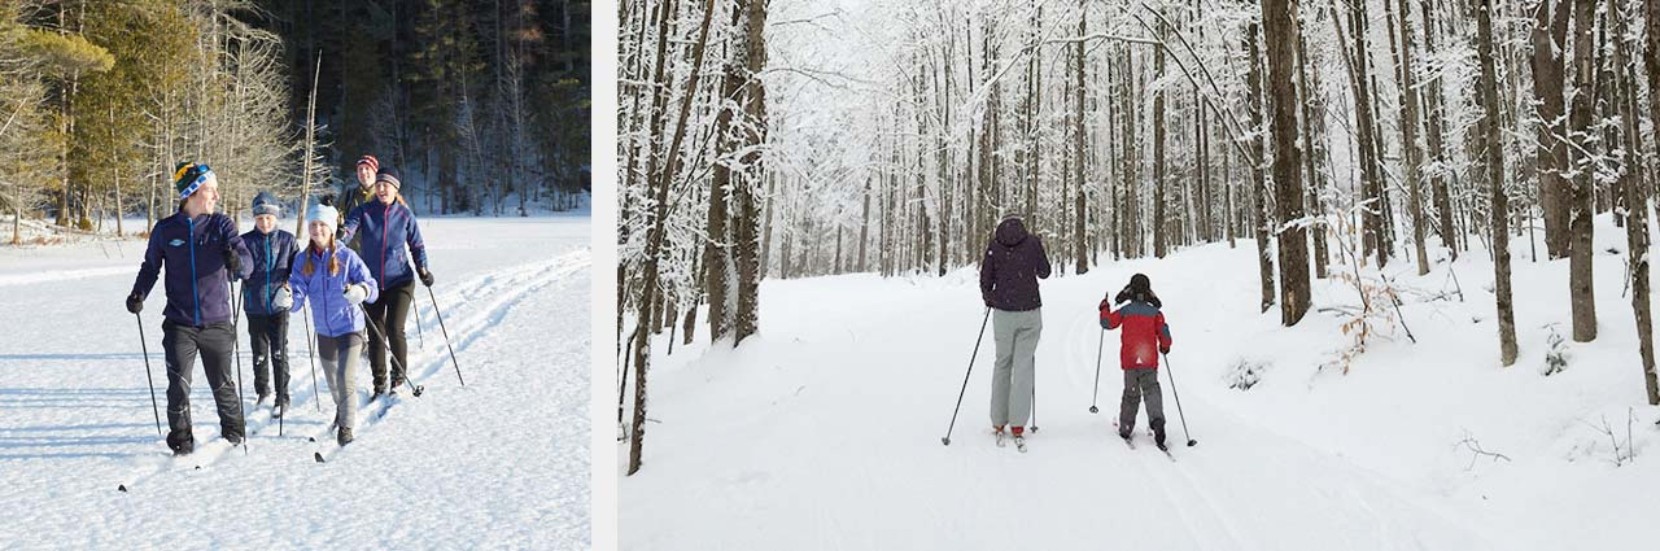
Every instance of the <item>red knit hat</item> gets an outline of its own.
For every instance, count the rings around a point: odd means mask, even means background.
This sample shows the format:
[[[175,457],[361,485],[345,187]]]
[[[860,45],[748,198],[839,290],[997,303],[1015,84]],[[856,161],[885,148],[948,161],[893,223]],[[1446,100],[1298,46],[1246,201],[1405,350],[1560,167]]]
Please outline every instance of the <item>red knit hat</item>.
[[[365,154],[356,162],[357,166],[368,165],[371,169],[373,171],[378,173],[380,164],[375,156],[367,154]]]

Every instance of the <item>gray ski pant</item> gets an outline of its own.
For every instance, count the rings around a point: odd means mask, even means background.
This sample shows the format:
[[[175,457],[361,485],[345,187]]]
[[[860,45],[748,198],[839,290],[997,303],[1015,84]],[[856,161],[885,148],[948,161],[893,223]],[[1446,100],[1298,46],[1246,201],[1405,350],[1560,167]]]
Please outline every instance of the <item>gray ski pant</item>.
[[[1134,428],[1138,407],[1144,397],[1150,426],[1156,435],[1161,437],[1164,433],[1165,419],[1162,407],[1162,392],[1158,379],[1158,368],[1133,368],[1124,370],[1124,386],[1122,396],[1119,423],[1120,434],[1127,434]]]
[[[366,340],[362,332],[333,337],[317,334],[318,353],[336,409],[334,423],[336,427],[354,428],[358,407],[356,392],[356,374],[361,360],[360,353]]]
[[[992,313],[993,330],[997,354],[993,374],[990,414],[992,424],[996,427],[1011,425],[1024,426],[1031,412],[1035,377],[1035,352],[1042,330],[1041,308],[1024,311],[1009,311],[994,309]]]

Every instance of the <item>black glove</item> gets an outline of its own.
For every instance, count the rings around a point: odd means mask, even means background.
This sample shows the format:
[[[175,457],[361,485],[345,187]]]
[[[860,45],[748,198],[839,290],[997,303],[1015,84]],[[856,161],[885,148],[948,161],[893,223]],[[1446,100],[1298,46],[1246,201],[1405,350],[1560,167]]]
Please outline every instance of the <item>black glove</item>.
[[[1168,354],[1170,350],[1171,349],[1167,346],[1161,346],[1159,349],[1162,355],[1163,354]]]
[[[233,280],[236,279],[241,267],[239,257],[236,253],[235,248],[231,246],[227,246],[225,250],[225,263],[227,268],[230,273]]]
[[[144,297],[135,291],[126,298],[126,308],[130,313],[137,314],[141,312],[143,307]]]
[[[434,282],[434,278],[430,271],[423,267],[418,270],[418,275],[424,286],[431,287]]]

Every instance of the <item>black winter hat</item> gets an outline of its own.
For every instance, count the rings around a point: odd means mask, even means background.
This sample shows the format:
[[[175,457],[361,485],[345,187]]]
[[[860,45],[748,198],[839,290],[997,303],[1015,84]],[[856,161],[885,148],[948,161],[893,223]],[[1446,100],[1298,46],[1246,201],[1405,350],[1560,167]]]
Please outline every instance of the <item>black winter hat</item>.
[[[1132,276],[1129,283],[1115,296],[1115,302],[1121,303],[1133,299],[1149,303],[1156,307],[1162,308],[1162,302],[1151,289],[1150,280],[1146,275],[1138,273]]]

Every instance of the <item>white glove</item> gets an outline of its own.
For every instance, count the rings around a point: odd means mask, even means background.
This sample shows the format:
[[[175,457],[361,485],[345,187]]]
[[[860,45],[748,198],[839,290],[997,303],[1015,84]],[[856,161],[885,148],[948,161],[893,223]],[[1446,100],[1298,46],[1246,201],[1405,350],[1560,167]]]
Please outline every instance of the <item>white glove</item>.
[[[351,284],[346,287],[344,294],[345,299],[352,304],[356,305],[362,303],[368,297],[368,290],[365,284],[359,283],[357,284]]]
[[[276,291],[271,302],[272,308],[279,312],[286,312],[291,308],[293,303],[291,291],[285,286],[279,286]]]

